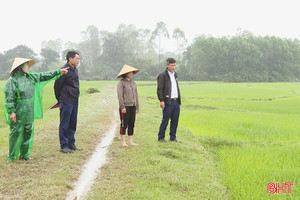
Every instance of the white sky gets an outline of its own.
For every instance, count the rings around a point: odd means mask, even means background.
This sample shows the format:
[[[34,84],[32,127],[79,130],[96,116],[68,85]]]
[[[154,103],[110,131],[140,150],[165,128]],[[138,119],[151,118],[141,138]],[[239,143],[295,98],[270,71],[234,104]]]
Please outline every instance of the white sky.
[[[145,0],[64,0],[1,0],[0,5],[0,53],[22,44],[26,45],[39,54],[42,41],[54,40],[59,38],[66,42],[68,41],[77,42],[81,41],[81,31],[85,31],[89,25],[94,25],[100,30],[106,30],[114,33],[120,24],[133,24],[138,28],[147,28],[154,30],[157,22],[161,21],[166,23],[170,36],[175,28],[179,28],[184,31],[189,42],[191,42],[197,36],[202,34],[215,36],[217,37],[236,34],[238,28],[252,32],[255,35],[273,35],[288,38],[300,38],[300,11],[297,0]]]

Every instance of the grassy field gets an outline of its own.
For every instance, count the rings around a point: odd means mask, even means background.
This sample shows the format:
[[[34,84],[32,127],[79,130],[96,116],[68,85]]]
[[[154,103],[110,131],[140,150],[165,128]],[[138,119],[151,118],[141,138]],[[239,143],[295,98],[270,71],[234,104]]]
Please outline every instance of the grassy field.
[[[100,142],[102,135],[111,127],[113,114],[110,108],[104,107],[102,100],[106,96],[111,95],[114,89],[114,85],[110,82],[87,82],[81,81],[81,93],[79,110],[77,131],[75,136],[77,145],[83,148],[83,151],[77,152],[68,155],[60,153],[58,133],[59,117],[59,109],[50,110],[48,109],[55,101],[53,90],[53,82],[48,83],[44,90],[43,103],[44,101],[44,118],[40,120],[35,120],[35,136],[31,155],[34,159],[27,162],[23,161],[18,161],[10,163],[6,163],[6,159],[8,152],[8,135],[9,129],[8,125],[4,124],[3,103],[3,92],[0,93],[0,101],[2,106],[0,108],[0,161],[0,199],[65,199],[68,191],[71,190],[81,171],[82,166],[94,150],[96,145]],[[101,93],[87,94],[86,90],[91,87],[100,89]],[[0,83],[2,91],[5,81],[1,81]]]
[[[178,138],[182,143],[170,143],[163,144],[157,142],[157,134],[162,115],[156,95],[156,82],[137,82],[140,104],[140,112],[137,116],[134,140],[139,146],[122,148],[118,133],[110,149],[108,162],[104,165],[86,199],[272,199],[297,199],[300,195],[299,185],[300,181],[300,163],[299,159],[300,149],[299,141],[300,119],[299,107],[300,103],[300,83],[244,83],[180,82],[181,92],[183,97],[178,132]],[[35,121],[35,138],[31,156],[36,159],[26,162],[5,163],[8,149],[8,127],[4,122],[3,106],[0,107],[0,163],[0,199],[64,199],[79,175],[82,166],[111,124],[114,113],[103,105],[102,99],[111,94],[110,104],[117,108],[115,86],[117,82],[93,82],[81,81],[81,91],[77,137],[77,146],[83,147],[84,151],[69,155],[59,154],[58,127],[58,110],[46,110],[54,102],[53,83],[47,84],[44,94],[44,119]],[[267,186],[268,182],[294,182],[291,194],[267,194]],[[91,87],[98,88],[102,93],[86,94],[86,90]],[[3,93],[0,93],[0,103],[3,104]],[[2,89],[5,82],[1,80],[0,86]]]
[[[299,129],[300,112],[298,108],[300,103],[300,85],[296,83],[241,83],[237,84],[223,83],[201,83],[181,82],[182,101],[181,114],[179,125],[178,138],[184,142],[180,144],[169,143],[161,144],[156,142],[158,129],[161,118],[161,114],[155,92],[156,88],[155,82],[139,82],[138,85],[142,108],[137,120],[136,139],[140,146],[132,148],[120,149],[120,144],[116,143],[111,147],[110,161],[103,170],[94,188],[94,192],[90,194],[89,199],[119,198],[124,199],[296,199],[300,196],[299,185],[300,178],[299,173],[300,163],[298,157],[300,150],[298,133]],[[267,194],[267,186],[269,182],[294,182],[291,194]]]
[[[180,126],[190,130],[194,135],[199,136],[204,147],[216,155],[216,160],[219,165],[219,169],[222,174],[223,183],[229,191],[231,199],[248,199],[289,198],[293,199],[300,196],[299,186],[300,180],[300,164],[298,156],[300,152],[299,142],[300,118],[300,83],[241,83],[237,84],[223,83],[183,83],[181,87],[183,102],[180,122]],[[267,182],[294,182],[293,190],[291,194],[267,195]]]

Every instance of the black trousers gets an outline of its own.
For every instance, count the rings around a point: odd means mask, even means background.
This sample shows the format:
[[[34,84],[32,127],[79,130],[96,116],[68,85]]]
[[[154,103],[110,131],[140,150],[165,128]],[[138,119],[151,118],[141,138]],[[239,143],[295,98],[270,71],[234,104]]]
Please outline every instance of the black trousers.
[[[134,131],[135,120],[136,114],[136,106],[125,106],[126,110],[126,113],[122,113],[120,108],[119,110],[121,123],[120,128],[120,133],[121,135],[125,135],[126,133],[126,129],[128,129],[127,133],[129,134],[127,135],[133,135]]]

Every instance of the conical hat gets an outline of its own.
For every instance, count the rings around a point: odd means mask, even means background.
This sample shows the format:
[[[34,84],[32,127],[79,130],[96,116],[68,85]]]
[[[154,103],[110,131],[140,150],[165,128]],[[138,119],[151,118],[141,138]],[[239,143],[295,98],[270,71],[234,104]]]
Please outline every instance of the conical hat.
[[[119,78],[123,75],[130,72],[133,72],[134,74],[138,72],[140,70],[129,65],[125,64],[121,70],[117,77]]]
[[[33,65],[35,61],[31,59],[22,58],[16,57],[14,60],[10,73],[11,77],[13,75],[13,71],[19,66],[25,63],[25,62],[29,62],[28,63],[29,68]]]

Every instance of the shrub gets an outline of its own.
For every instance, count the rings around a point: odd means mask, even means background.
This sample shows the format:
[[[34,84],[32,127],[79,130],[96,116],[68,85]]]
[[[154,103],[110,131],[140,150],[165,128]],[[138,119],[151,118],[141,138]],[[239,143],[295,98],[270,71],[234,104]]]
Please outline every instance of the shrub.
[[[90,88],[85,92],[89,94],[96,93],[100,93],[100,91],[96,88]]]

